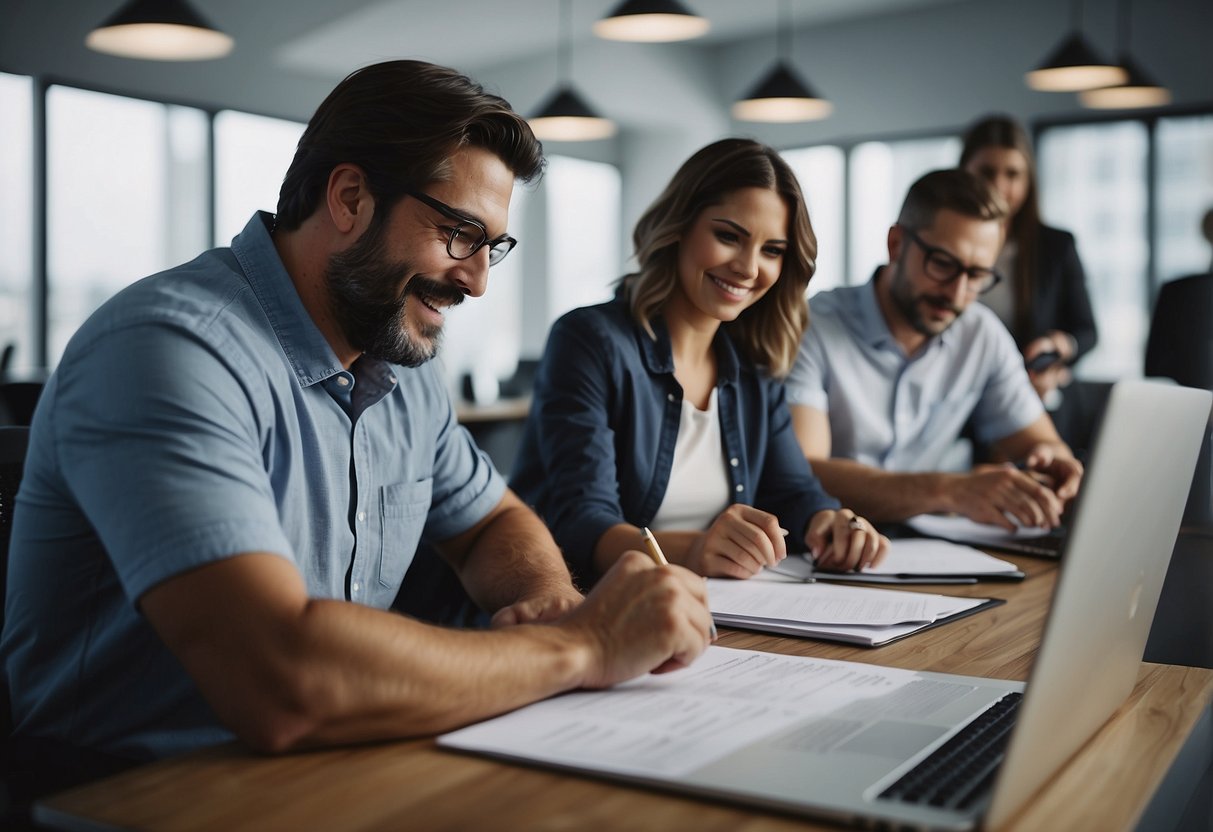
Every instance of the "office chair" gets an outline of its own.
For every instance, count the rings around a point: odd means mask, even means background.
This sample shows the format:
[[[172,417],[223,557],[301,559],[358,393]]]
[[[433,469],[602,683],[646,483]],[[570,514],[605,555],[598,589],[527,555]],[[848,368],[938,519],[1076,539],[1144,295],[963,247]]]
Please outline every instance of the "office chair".
[[[0,803],[0,830],[33,828],[29,818],[29,805],[40,796],[118,772],[132,765],[133,761],[115,758],[55,740],[12,736],[12,721],[7,676],[0,668]],[[30,430],[28,426],[0,426],[0,629],[3,624],[3,601],[6,591],[8,555],[15,497],[22,478]]]
[[[1161,287],[1150,323],[1144,366],[1145,375],[1170,378],[1182,385],[1213,390],[1213,272],[1188,276],[1168,282]],[[1185,525],[1213,530],[1213,429],[1206,436],[1201,449],[1184,518]]]
[[[34,412],[45,383],[41,381],[5,381],[0,383],[0,412],[3,412],[9,424],[27,426],[31,424]]]
[[[14,501],[21,480],[28,441],[29,428],[25,426],[0,426],[0,600],[3,597],[6,585],[7,565]],[[6,699],[0,718],[7,724],[8,713]],[[0,602],[0,629],[3,624],[3,606]]]

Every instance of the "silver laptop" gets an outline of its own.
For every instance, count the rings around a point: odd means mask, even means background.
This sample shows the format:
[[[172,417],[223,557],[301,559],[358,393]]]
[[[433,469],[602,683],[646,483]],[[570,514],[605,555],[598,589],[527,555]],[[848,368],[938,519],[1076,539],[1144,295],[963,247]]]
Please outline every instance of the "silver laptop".
[[[1176,536],[1213,397],[1209,392],[1152,382],[1132,381],[1117,384],[1111,394],[1093,458],[1085,478],[1043,637],[1028,683],[920,671],[887,694],[864,697],[741,744],[714,761],[671,776],[622,777],[666,788],[729,799],[847,823],[921,829],[967,830],[982,825],[999,827],[1112,715],[1133,688]],[[838,663],[853,676],[906,673],[859,663]],[[496,752],[517,759],[541,760],[541,756],[523,749]],[[609,766],[572,764],[573,768],[611,774]],[[494,753],[486,748],[454,741],[443,744]],[[767,654],[729,651],[757,659]],[[612,699],[590,704],[606,708]],[[940,771],[961,772],[948,779]]]

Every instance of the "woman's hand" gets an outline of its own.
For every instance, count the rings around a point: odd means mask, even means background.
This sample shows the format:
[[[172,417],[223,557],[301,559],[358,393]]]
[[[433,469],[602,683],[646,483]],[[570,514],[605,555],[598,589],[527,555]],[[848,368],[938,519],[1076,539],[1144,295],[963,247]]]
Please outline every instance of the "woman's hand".
[[[1046,400],[1057,388],[1067,386],[1072,378],[1068,365],[1076,353],[1076,343],[1074,338],[1066,333],[1055,330],[1028,343],[1023,352],[1025,364],[1028,368],[1029,379],[1042,400]],[[1038,357],[1052,352],[1058,356],[1058,361],[1038,369],[1031,369],[1032,361]]]
[[[860,570],[868,566],[878,565],[888,554],[889,539],[881,534],[865,519],[846,508],[838,510],[823,510],[812,516],[805,537],[805,542],[813,556],[817,567],[825,569],[840,571]]]
[[[766,566],[772,566],[786,558],[785,531],[781,528],[775,515],[744,504],[733,504],[717,517],[707,531],[700,535],[689,549],[684,566],[701,575],[712,577],[749,578]]]

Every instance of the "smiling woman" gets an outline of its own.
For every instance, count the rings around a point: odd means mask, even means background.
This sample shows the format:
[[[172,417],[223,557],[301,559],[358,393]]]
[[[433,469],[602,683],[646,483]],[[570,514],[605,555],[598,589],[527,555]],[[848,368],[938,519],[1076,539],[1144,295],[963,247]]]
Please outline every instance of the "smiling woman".
[[[811,550],[821,566],[849,570],[881,559],[888,542],[823,492],[795,443],[779,377],[786,371],[807,321],[806,288],[815,266],[816,244],[797,179],[776,152],[751,140],[729,139],[705,147],[690,158],[639,221],[634,234],[639,271],[623,278],[613,301],[572,311],[554,325],[538,371],[533,403],[511,485],[542,513],[576,572],[589,582],[641,542],[640,528],[653,528],[669,560],[701,574],[745,578],[784,558],[789,550]]]

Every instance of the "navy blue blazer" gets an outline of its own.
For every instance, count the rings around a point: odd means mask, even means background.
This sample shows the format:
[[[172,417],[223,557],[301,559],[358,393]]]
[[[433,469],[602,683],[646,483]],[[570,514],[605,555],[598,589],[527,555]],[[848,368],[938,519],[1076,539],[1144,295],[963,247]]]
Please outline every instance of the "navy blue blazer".
[[[684,392],[674,376],[674,364],[668,333],[660,316],[653,323],[656,341],[633,321],[627,304],[619,293],[613,301],[569,312],[553,325],[536,378],[533,400],[510,486],[544,518],[574,572],[586,583],[594,580],[593,551],[601,535],[616,524],[649,525],[663,501],[669,481]],[[837,501],[825,493],[796,441],[782,384],[741,357],[722,326],[714,341],[718,365],[717,398],[724,446],[722,450],[736,501],[774,513],[790,533],[788,549],[804,551],[803,535],[810,518],[820,510],[840,507]]]

